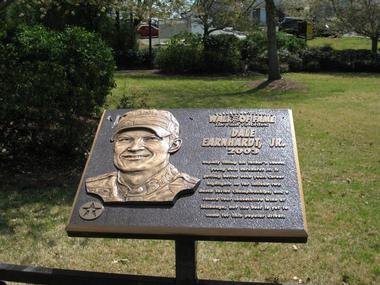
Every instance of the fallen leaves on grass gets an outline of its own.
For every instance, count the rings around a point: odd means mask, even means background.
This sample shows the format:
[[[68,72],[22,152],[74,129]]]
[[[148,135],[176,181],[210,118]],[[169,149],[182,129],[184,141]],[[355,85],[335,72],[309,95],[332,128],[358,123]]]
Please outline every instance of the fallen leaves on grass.
[[[126,264],[130,261],[126,258],[122,259],[114,260],[113,259],[112,264],[120,263],[123,264]]]

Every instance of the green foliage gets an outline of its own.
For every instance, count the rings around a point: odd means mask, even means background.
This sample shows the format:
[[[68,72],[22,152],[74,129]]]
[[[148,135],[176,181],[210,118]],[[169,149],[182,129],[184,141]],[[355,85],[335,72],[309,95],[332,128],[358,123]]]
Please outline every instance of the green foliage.
[[[182,33],[175,36],[171,39],[166,47],[159,50],[157,54],[155,59],[155,63],[162,71],[170,73],[191,73],[198,72],[202,70],[202,61],[203,49],[202,40],[200,36],[195,34],[187,33]]]
[[[209,36],[205,39],[204,46],[204,52],[203,52],[205,72],[221,73],[226,72],[235,72],[239,70],[241,66],[240,54],[239,45],[239,39],[232,35],[219,34],[221,35],[215,35]]]
[[[290,34],[279,32],[278,32],[276,36],[277,40],[278,49],[285,49],[293,53],[297,53],[307,48],[307,45],[305,40]]]
[[[127,67],[138,68],[146,69],[147,67],[151,67],[152,63],[149,52],[149,48],[141,48],[139,49],[133,49],[128,50],[128,52],[125,58]],[[157,49],[153,47],[152,52],[152,56],[153,60],[156,57]]]
[[[265,33],[261,32],[256,32],[249,35],[245,39],[240,42],[240,50],[241,56],[246,65],[246,69],[253,70],[267,70],[267,44],[266,37]]]
[[[278,53],[282,70],[298,71],[302,70],[311,71],[340,71],[363,72],[380,72],[379,56],[374,55],[368,50],[345,50],[337,51],[327,46],[320,48],[308,48],[305,41],[294,36],[279,32],[281,33],[277,33]],[[248,36],[245,40],[241,41],[240,46],[241,54],[249,69],[253,70],[257,70],[265,72],[267,69],[267,63],[266,38],[265,34],[261,32],[257,32]]]
[[[112,49],[116,64],[120,68],[126,68],[132,66],[134,66],[136,61],[138,62],[138,54],[137,56],[138,48],[137,39],[134,25],[132,24],[124,17],[117,25],[115,19],[107,18],[107,21],[103,21],[103,22],[98,32],[101,36]]]
[[[114,9],[117,0],[97,1],[85,1],[81,0],[67,1],[51,1],[47,0],[39,1],[30,1],[16,0],[9,4],[5,12],[5,19],[8,26],[14,29],[22,25],[42,25],[53,30],[62,31],[68,25],[82,27],[89,31],[98,33],[102,38],[112,49],[115,60],[118,67],[123,68],[129,66],[130,57],[127,57],[137,50],[137,42],[134,23],[132,23],[128,11],[122,11]]]
[[[172,39],[167,47],[160,50],[157,56],[156,63],[161,70],[172,73],[210,73],[233,72],[239,71],[243,61],[245,64],[245,70],[253,70],[267,73],[268,67],[267,40],[265,32],[256,32],[247,36],[245,40],[240,40],[231,35],[223,35],[209,36],[203,42],[200,36],[189,34],[182,34],[178,35]],[[309,49],[305,40],[301,39],[289,34],[278,32],[277,36],[278,54],[282,71],[340,71],[363,72],[380,72],[380,64],[379,55],[371,54],[370,50],[345,50],[337,51],[327,47]]]
[[[69,27],[61,32],[52,32],[40,26],[30,27],[26,26],[19,28],[12,36],[4,33],[0,40],[0,91],[1,97],[0,127],[3,134],[3,140],[0,145],[4,153],[12,156],[28,151],[48,153],[63,152],[67,154],[78,152],[83,153],[88,144],[90,134],[87,130],[89,123],[96,113],[98,108],[104,101],[107,94],[113,86],[113,76],[114,64],[111,51],[97,36],[78,27]]]
[[[20,0],[14,0],[8,5],[7,12],[7,21],[15,26],[19,26],[20,24],[35,25],[43,25],[55,30],[63,30],[68,25],[74,25],[83,27],[88,30],[93,31],[99,31],[101,26],[109,17],[106,13],[111,11],[117,0],[92,1],[76,0],[65,1],[51,0],[28,1]]]
[[[266,46],[267,42],[265,33],[261,32],[256,32],[247,36],[246,39],[242,40],[240,44],[241,52],[242,57],[245,59],[249,59],[257,56],[261,53],[265,51],[267,47]]]
[[[235,37],[231,35],[217,35],[209,36],[203,41],[199,35],[188,33],[181,33],[171,39],[167,47],[160,49],[157,54],[155,63],[162,71],[172,73],[203,73],[207,72],[216,73],[235,72],[239,70],[241,64],[240,63],[239,40]]]
[[[303,69],[307,71],[333,71],[356,72],[380,72],[380,54],[372,54],[370,50],[335,50],[330,47],[323,47],[321,48],[312,48],[305,51],[302,56],[303,60]]]
[[[193,18],[203,29],[203,34],[207,37],[216,29],[223,29],[227,27],[232,27],[233,29],[246,31],[257,28],[256,21],[251,18],[248,11],[252,11],[252,6],[255,1],[247,0],[217,0],[219,1],[211,0],[196,0],[191,6],[191,14]]]
[[[265,32],[256,32],[246,36],[248,37],[240,42],[240,50],[242,58],[245,62],[248,68],[248,69],[266,72],[268,68],[267,64],[268,60],[267,49],[267,38]],[[276,36],[277,38],[277,44],[279,57],[281,66],[284,70],[282,71],[293,70],[301,70],[302,60],[300,55],[303,50],[307,48],[306,42],[302,39],[296,37],[296,36],[284,33],[278,32]]]

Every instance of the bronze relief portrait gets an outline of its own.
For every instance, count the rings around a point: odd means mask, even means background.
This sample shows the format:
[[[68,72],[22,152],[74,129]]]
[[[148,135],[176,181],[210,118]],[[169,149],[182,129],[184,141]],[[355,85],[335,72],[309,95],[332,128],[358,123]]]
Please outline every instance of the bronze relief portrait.
[[[179,136],[179,123],[172,113],[167,111],[151,109],[141,109],[127,112],[121,116],[115,127],[111,140],[113,147],[113,161],[116,171],[89,178],[85,181],[87,192],[99,196],[105,202],[174,202],[178,194],[188,192],[195,189],[199,184],[200,180],[180,171],[170,163],[170,156],[180,149],[182,142]]]

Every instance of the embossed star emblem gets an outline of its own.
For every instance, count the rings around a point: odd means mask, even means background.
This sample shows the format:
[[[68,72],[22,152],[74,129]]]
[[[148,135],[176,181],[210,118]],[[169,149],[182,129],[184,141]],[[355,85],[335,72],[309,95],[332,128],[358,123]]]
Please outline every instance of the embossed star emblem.
[[[100,216],[101,216],[104,210],[104,209],[103,205],[97,202],[92,201],[84,204],[80,207],[79,212],[80,217],[85,220],[92,220],[96,219]]]

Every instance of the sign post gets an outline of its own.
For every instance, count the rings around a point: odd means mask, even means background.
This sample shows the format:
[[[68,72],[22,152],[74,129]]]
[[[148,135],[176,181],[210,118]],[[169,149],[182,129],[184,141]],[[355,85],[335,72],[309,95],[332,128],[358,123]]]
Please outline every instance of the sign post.
[[[181,238],[175,240],[175,245],[176,267],[176,284],[181,285],[190,285],[195,284],[197,279],[196,266],[196,259],[197,249],[196,247],[197,243],[194,239],[188,238]]]

